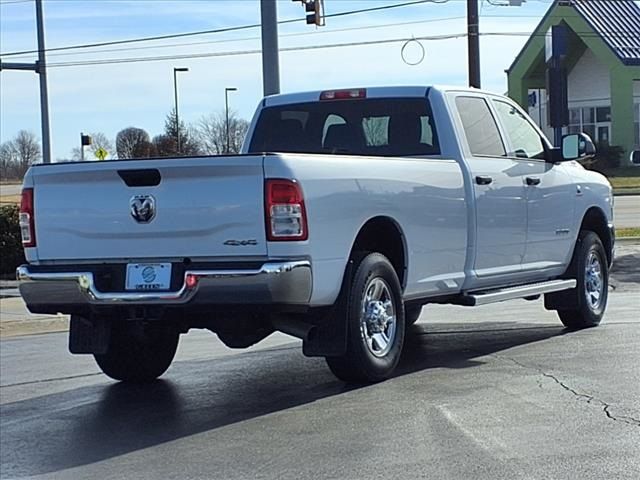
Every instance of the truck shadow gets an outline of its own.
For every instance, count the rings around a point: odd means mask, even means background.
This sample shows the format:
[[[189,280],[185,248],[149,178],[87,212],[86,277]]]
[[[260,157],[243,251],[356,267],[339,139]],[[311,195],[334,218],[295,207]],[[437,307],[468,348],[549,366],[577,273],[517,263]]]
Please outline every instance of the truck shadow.
[[[221,427],[311,403],[321,399],[350,394],[356,403],[359,394],[370,389],[391,389],[408,374],[428,374],[431,368],[463,369],[483,365],[488,355],[514,347],[550,339],[567,332],[561,327],[500,322],[476,325],[471,329],[468,324],[419,324],[410,328],[404,354],[395,377],[385,382],[370,386],[350,386],[334,379],[322,359],[309,359],[302,356],[299,345],[245,353],[213,360],[176,362],[162,380],[145,385],[129,385],[114,383],[86,386],[3,405],[0,426],[2,476],[11,478],[55,472],[104,460],[200,433],[210,432]]]
[[[610,285],[615,290],[622,290],[630,288],[637,288],[636,285],[640,283],[640,255],[636,254],[629,254],[616,257],[611,272],[610,281]]]

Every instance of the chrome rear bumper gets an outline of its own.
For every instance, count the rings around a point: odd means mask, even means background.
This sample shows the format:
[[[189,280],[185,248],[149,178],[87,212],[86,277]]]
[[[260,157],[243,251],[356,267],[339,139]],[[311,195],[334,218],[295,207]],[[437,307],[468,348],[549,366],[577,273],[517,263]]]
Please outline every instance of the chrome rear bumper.
[[[102,292],[96,288],[93,272],[72,271],[66,272],[35,272],[27,264],[17,268],[16,275],[21,282],[19,290],[27,305],[45,305],[50,306],[61,305],[145,305],[154,304],[159,305],[206,304],[217,305],[240,304],[286,304],[303,305],[308,303],[311,297],[312,283],[311,263],[306,260],[295,261],[267,262],[257,269],[188,270],[184,274],[182,286],[178,291],[150,291]]]

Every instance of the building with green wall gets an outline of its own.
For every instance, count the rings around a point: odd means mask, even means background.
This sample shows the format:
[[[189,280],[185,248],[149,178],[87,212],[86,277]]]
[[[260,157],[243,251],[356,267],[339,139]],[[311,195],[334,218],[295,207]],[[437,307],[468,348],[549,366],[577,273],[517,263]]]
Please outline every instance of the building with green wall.
[[[532,117],[545,131],[549,138],[553,138],[547,121],[545,79],[545,36],[553,25],[566,25],[568,32],[568,50],[565,64],[568,72],[569,125],[564,128],[566,132],[583,131],[591,136],[594,141],[620,146],[625,150],[623,164],[627,163],[631,151],[640,149],[640,5],[632,0],[555,0],[507,72],[509,96],[528,109]]]

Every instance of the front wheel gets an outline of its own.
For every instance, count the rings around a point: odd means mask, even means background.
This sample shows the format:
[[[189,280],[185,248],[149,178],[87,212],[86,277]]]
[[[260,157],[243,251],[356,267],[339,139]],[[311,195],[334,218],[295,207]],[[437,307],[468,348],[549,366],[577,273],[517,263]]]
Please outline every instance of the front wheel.
[[[405,318],[400,283],[393,267],[386,257],[378,253],[370,253],[362,258],[352,278],[350,295],[345,314],[347,325],[347,350],[345,355],[338,357],[325,357],[330,370],[340,379],[349,382],[376,382],[388,378],[398,364],[404,342],[405,326]]]
[[[139,383],[152,381],[164,373],[170,365],[176,352],[179,338],[179,333],[174,329],[160,325],[151,325],[138,323],[113,324],[107,354],[93,354],[97,364],[106,375],[116,380]]]
[[[569,278],[575,278],[577,282],[576,288],[567,292],[565,299],[568,308],[559,308],[557,312],[561,320],[566,327],[573,329],[579,329],[597,326],[601,321],[606,308],[608,297],[608,263],[604,248],[598,235],[590,231],[581,231],[568,272]]]

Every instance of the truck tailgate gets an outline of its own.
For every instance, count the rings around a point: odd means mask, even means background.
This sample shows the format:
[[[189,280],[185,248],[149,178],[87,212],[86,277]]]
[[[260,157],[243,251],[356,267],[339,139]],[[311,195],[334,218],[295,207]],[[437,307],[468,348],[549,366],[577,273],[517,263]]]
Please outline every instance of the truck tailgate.
[[[200,258],[266,255],[263,203],[263,158],[259,155],[248,156],[189,158],[81,163],[39,166],[32,169],[35,207],[35,222],[38,260],[79,260],[169,258]],[[153,202],[154,212],[144,211]]]

